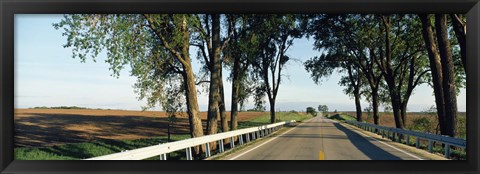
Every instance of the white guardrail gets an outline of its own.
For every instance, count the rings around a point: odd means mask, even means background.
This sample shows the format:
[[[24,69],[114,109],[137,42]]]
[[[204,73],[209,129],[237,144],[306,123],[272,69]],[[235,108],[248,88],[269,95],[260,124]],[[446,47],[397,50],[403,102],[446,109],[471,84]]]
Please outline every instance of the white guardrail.
[[[415,137],[416,141],[415,145],[418,149],[420,145],[420,140],[423,139],[428,141],[428,150],[431,154],[433,150],[433,142],[437,142],[441,143],[445,145],[444,150],[444,154],[446,158],[450,158],[450,150],[451,146],[453,146],[461,148],[466,149],[466,140],[440,135],[413,131],[395,128],[380,126],[373,124],[359,122],[353,121],[348,120],[347,123],[354,125],[365,130],[379,134],[381,134],[383,139],[385,136],[393,141],[401,142],[402,134],[404,138],[407,145],[410,145],[410,137]]]
[[[246,142],[268,135],[284,126],[295,122],[295,120],[291,120],[272,124],[249,128],[209,135],[172,142],[151,146],[117,153],[86,159],[87,160],[140,160],[150,158],[156,156],[160,156],[160,160],[166,160],[166,154],[176,151],[186,149],[187,160],[192,160],[192,148],[201,145],[205,145],[206,149],[205,153],[206,157],[210,157],[210,147],[209,143],[217,141],[218,149],[220,153],[224,151],[224,139],[230,138],[231,142],[230,144],[231,148],[235,148],[235,137],[238,137],[238,144],[242,145],[245,137]]]

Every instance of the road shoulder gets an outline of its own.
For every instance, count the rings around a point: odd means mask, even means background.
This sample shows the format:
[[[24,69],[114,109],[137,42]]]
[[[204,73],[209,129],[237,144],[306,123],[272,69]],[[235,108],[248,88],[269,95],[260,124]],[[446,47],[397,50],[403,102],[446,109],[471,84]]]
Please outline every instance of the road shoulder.
[[[365,138],[366,138],[365,135],[378,141],[383,142],[394,147],[412,154],[417,156],[425,160],[449,160],[442,156],[435,154],[433,154],[421,149],[417,149],[416,147],[409,146],[405,144],[397,143],[399,142],[394,142],[388,139],[382,138],[382,136],[374,133],[372,132],[366,131],[352,125],[345,123],[341,122],[337,122],[339,123],[343,126],[355,132],[361,136]],[[361,134],[358,133],[360,132]]]

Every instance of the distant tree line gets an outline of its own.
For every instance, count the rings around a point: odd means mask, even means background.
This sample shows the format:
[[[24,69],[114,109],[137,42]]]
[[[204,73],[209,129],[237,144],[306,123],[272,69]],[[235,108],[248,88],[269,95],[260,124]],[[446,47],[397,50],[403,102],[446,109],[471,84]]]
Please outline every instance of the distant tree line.
[[[295,39],[312,36],[315,40],[314,47],[322,53],[304,63],[316,84],[336,70],[346,74],[339,83],[346,87],[345,92],[354,97],[359,121],[361,113],[360,98],[364,97],[372,103],[375,121],[378,125],[378,104],[389,102],[393,109],[397,126],[402,129],[405,124],[407,103],[415,87],[422,83],[428,83],[434,87],[439,117],[442,121],[442,134],[453,135],[455,131],[449,125],[454,124],[456,115],[456,90],[464,84],[465,75],[461,58],[464,58],[465,17],[461,15],[300,15],[289,14],[274,15],[252,14],[68,14],[59,22],[52,25],[57,29],[62,29],[67,41],[63,47],[72,48],[74,58],[79,58],[83,63],[88,59],[95,60],[104,51],[108,57],[103,61],[108,62],[113,77],[118,77],[120,71],[127,66],[131,68],[130,75],[136,77],[135,90],[139,99],[146,99],[145,110],[159,105],[172,116],[185,109],[188,116],[191,138],[217,133],[218,129],[224,132],[237,129],[238,112],[244,108],[244,104],[250,96],[254,99],[256,111],[264,111],[267,99],[269,107],[271,124],[275,122],[275,104],[288,62],[295,61],[287,52]],[[199,113],[198,95],[203,92],[208,92],[207,128],[204,133]],[[223,75],[232,83],[230,125],[227,121],[226,114]],[[193,72],[192,63],[196,58],[202,66],[199,72]],[[230,70],[230,74],[223,74],[223,68]],[[196,54],[190,54],[191,48],[196,48]],[[202,149],[195,148],[197,155]]]
[[[50,107],[42,106],[40,107],[34,107],[31,109],[92,109],[90,108],[85,107],[71,106],[62,106]]]

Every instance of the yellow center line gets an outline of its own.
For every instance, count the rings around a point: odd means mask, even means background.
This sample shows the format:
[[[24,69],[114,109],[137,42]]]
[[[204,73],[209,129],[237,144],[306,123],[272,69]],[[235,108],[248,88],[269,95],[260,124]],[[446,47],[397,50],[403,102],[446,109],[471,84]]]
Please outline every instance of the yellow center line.
[[[321,144],[322,149],[324,148],[323,143],[323,133],[321,123],[320,124],[320,135],[322,146]],[[321,149],[319,152],[319,160],[323,160],[325,159],[325,155],[323,151]],[[323,122],[323,118],[322,121],[320,122]]]

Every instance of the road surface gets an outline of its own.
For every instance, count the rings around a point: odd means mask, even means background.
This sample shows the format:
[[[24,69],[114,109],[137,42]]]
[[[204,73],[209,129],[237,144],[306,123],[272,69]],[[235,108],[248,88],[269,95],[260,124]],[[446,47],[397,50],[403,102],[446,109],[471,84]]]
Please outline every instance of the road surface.
[[[228,155],[223,159],[238,160],[421,160],[422,158],[392,146],[387,143],[377,140],[362,133],[353,130],[327,118],[318,116],[306,121],[287,131],[277,136],[269,138],[266,141],[258,143],[232,154]]]

